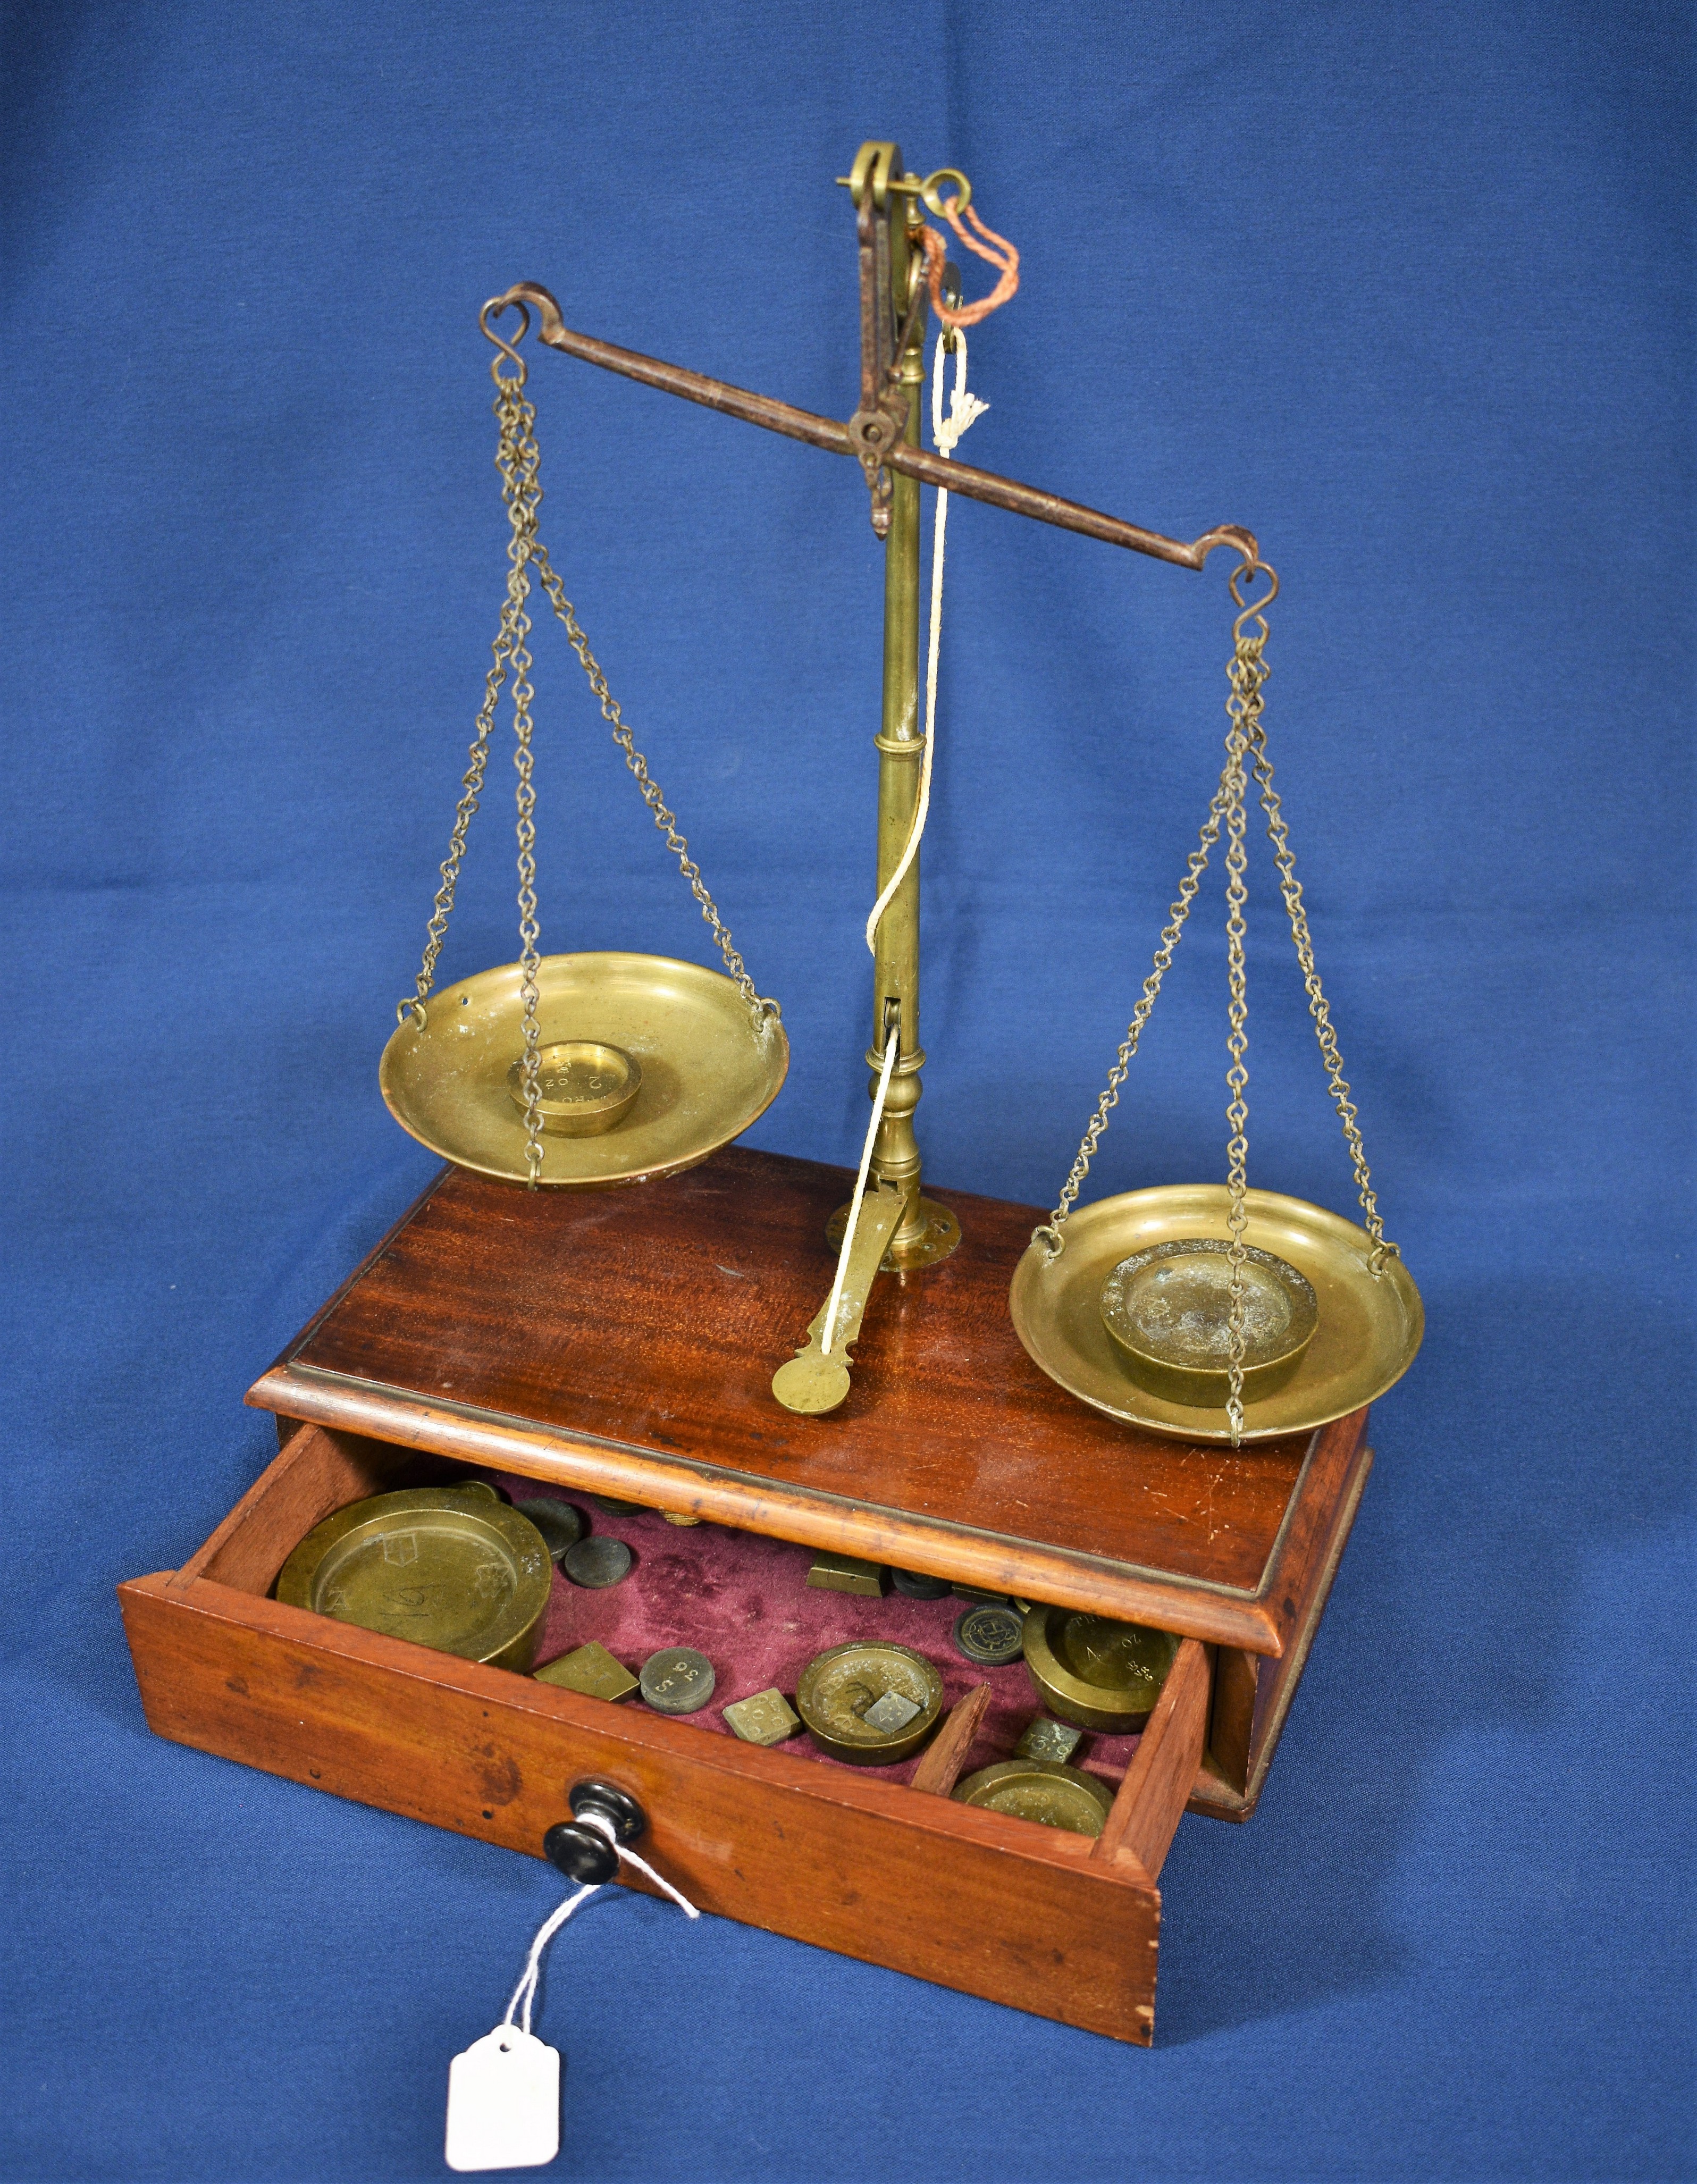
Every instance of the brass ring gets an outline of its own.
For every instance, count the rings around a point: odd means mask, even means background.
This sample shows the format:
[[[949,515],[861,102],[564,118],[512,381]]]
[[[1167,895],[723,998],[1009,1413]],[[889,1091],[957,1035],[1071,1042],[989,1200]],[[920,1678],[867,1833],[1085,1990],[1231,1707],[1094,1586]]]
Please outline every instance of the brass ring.
[[[409,1011],[414,1014],[418,1029],[423,1031],[426,1027],[426,1012],[424,1001],[415,997],[409,997],[397,1004],[398,1026],[404,1026]]]
[[[1059,1258],[1065,1248],[1064,1239],[1060,1230],[1051,1224],[1043,1223],[1033,1229],[1031,1240],[1032,1245],[1043,1251],[1046,1263],[1051,1265]]]
[[[971,186],[968,178],[959,170],[944,166],[926,177],[920,188],[921,198],[926,208],[939,218],[949,217],[951,209],[955,217],[964,214],[971,200]],[[946,178],[960,185],[950,208],[945,208],[938,186]]]
[[[527,368],[515,347],[493,331],[490,322],[492,315],[498,318],[509,307],[519,311],[520,323],[514,337],[514,343],[522,340],[531,326],[529,309],[524,302],[509,294],[488,300],[479,313],[479,326],[487,339],[516,366],[516,376],[504,376],[499,371],[499,356],[491,361],[491,374],[498,387],[508,390],[522,388],[527,380]]]

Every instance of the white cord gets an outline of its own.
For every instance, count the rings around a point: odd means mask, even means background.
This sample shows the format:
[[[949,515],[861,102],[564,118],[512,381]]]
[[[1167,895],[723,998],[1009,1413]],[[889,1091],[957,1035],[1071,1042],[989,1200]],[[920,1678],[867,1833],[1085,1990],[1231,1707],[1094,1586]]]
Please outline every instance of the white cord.
[[[521,2012],[521,2029],[528,2036],[531,2028],[531,2012],[538,1986],[543,1953],[554,1935],[587,1900],[598,1892],[603,1884],[587,1884],[548,1915],[532,1942],[520,1982],[507,2008],[502,2024],[511,2026],[516,2012]],[[576,1824],[602,1834],[620,1859],[636,1868],[682,1908],[691,1919],[698,1919],[700,1913],[681,1892],[637,1855],[619,1842],[612,1825],[601,1813],[583,1814]]]
[[[876,933],[880,921],[916,857],[927,819],[932,783],[947,518],[949,494],[940,488],[937,495],[932,554],[925,727],[917,802],[909,838],[898,865],[874,905],[865,926],[868,949],[876,954]],[[990,405],[966,392],[967,349],[965,332],[956,329],[955,382],[946,421],[942,411],[947,334],[939,335],[934,358],[932,394],[933,437],[938,454],[947,460],[970,426]]]
[[[855,1231],[864,1198],[876,1137],[884,1107],[899,1043],[899,1023],[891,1028],[840,1250],[836,1274],[827,1302],[821,1356],[831,1355],[837,1328],[837,1317]]]

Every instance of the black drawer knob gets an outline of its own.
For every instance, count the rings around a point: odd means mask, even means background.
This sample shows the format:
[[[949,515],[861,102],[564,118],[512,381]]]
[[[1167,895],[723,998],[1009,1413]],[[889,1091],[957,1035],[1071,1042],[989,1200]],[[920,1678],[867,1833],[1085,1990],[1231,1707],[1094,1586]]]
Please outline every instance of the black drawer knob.
[[[582,1825],[588,1815],[606,1825],[619,1844],[633,1843],[647,1829],[646,1814],[636,1799],[613,1784],[591,1779],[573,1785],[568,1797],[575,1819],[550,1826],[543,1839],[543,1854],[570,1879],[585,1884],[601,1884],[614,1879],[619,1868],[617,1852],[601,1827]]]

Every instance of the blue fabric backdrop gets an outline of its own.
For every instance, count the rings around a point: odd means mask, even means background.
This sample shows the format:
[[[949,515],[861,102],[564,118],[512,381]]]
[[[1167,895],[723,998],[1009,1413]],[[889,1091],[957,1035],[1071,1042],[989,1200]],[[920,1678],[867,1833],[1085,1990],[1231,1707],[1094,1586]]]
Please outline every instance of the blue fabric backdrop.
[[[721,1922],[603,1898],[561,1942],[542,2027],[567,2057],[565,2176],[586,2178],[1670,2178],[1690,2174],[1689,1135],[1687,1073],[1691,499],[1689,20],[1683,6],[19,6],[7,15],[5,254],[7,1917],[0,1934],[11,2064],[0,2122],[4,2174],[22,2179],[429,2179],[448,2056],[491,2023],[557,1883],[548,1868],[152,1741],[144,1730],[110,1588],[175,1566],[264,1462],[270,1424],[239,1398],[431,1172],[376,1089],[377,1053],[410,983],[494,621],[502,537],[478,304],[524,276],[558,292],[572,323],[839,416],[854,404],[851,224],[832,177],[872,134],[971,175],[1027,256],[1015,304],[975,336],[973,460],[1186,536],[1223,519],[1249,523],[1282,581],[1268,712],[1326,972],[1392,1229],[1425,1291],[1429,1335],[1374,1424],[1378,1466],[1257,1821],[1245,1831],[1190,1821],[1167,1867],[1159,2046],[1121,2048]],[[760,1145],[846,1159],[864,1116],[879,550],[856,469],[547,356],[536,369],[548,533],[604,660],[764,989],[785,1004],[795,1066]],[[938,1182],[1049,1201],[1104,1071],[1218,766],[1227,632],[1224,566],[1199,577],[956,504],[937,809],[926,852],[926,1046],[921,1121]],[[707,946],[562,643],[538,631],[543,944]],[[1216,906],[1186,945],[1096,1180],[1119,1188],[1218,1172],[1221,1162],[1222,948]],[[1252,1175],[1347,1208],[1345,1171],[1266,865],[1254,868]],[[476,833],[448,974],[510,959],[510,837],[504,790]]]

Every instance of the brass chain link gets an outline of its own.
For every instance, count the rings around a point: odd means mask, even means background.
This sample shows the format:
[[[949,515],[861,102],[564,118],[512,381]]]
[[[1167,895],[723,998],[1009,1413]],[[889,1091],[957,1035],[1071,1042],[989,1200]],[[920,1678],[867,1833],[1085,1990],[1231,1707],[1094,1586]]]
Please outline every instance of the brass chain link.
[[[1113,1110],[1171,961],[1217,836],[1225,807],[1226,778],[1223,772],[1195,848],[1192,852],[1141,994],[1103,1092],[1088,1126],[1071,1172],[1049,1222],[1034,1230],[1032,1239],[1052,1261],[1062,1250],[1062,1233]]]
[[[579,661],[643,797],[714,934],[726,970],[750,1008],[763,1019],[780,1017],[779,1004],[759,994],[695,862],[643,754],[635,749],[633,737],[588,643],[536,526],[542,493],[539,482],[539,460],[534,433],[534,406],[524,405],[524,449],[531,563]]]
[[[441,883],[435,900],[415,994],[396,1005],[398,1022],[411,1014],[421,1032],[427,1023],[426,1001],[433,988],[436,968],[453,905],[470,822],[480,805],[496,707],[505,681],[515,642],[513,623],[515,604],[510,574],[507,598],[504,600],[483,699],[477,715],[448,855],[440,867]],[[496,463],[503,478],[503,496],[515,536],[520,520],[517,509],[518,441],[517,393],[498,380],[501,390],[493,406],[499,423],[499,441]]]
[[[527,677],[532,660],[526,643],[532,626],[526,609],[530,590],[530,570],[536,553],[536,508],[540,498],[537,446],[529,428],[535,410],[527,401],[516,404],[509,458],[514,466],[513,496],[517,513],[509,544],[509,595],[515,606],[511,664],[515,734],[517,865],[521,1012],[524,1039],[520,1078],[525,1096],[526,1157],[528,1188],[537,1189],[543,1160],[539,1073],[539,930],[537,913],[531,705],[534,690]]]
[[[1227,1416],[1231,1446],[1241,1446],[1246,1299],[1244,1275],[1247,1223],[1247,1000],[1244,953],[1246,888],[1245,760],[1249,739],[1245,724],[1244,680],[1249,652],[1265,643],[1267,625],[1262,620],[1259,642],[1246,635],[1242,616],[1234,627],[1234,657],[1229,666],[1227,758],[1224,782],[1227,841],[1226,858],[1228,998],[1227,1151],[1229,1301]]]
[[[1317,972],[1305,902],[1266,748],[1260,693],[1268,671],[1260,655],[1266,629],[1263,622],[1260,639],[1255,644],[1252,671],[1246,668],[1243,687],[1244,717],[1260,798],[1280,875],[1281,885],[1330,1089],[1349,1147],[1366,1225],[1373,1244],[1368,1269],[1377,1279],[1388,1258],[1401,1256],[1398,1245],[1386,1239],[1348,1081],[1344,1077],[1338,1040]]]
[[[564,589],[563,581],[551,566],[545,546],[537,541],[534,555],[540,581],[578,659],[643,799],[713,933],[726,970],[749,1006],[763,1019],[780,1017],[779,1003],[759,994],[696,865],[643,755],[635,748],[632,732],[625,722]]]
[[[531,1188],[537,1187],[543,1159],[539,1078],[539,966],[535,875],[531,700],[535,693],[527,678],[531,659],[525,644],[532,626],[526,610],[535,542],[536,448],[528,428],[535,410],[523,397],[524,371],[505,377],[492,368],[498,391],[494,408],[499,427],[496,460],[509,523],[507,586],[465,775],[414,995],[398,1004],[398,1021],[411,1014],[421,1032],[427,1023],[427,1001],[453,905],[470,819],[480,806],[496,704],[510,672],[515,715],[520,929],[526,1170]]]

